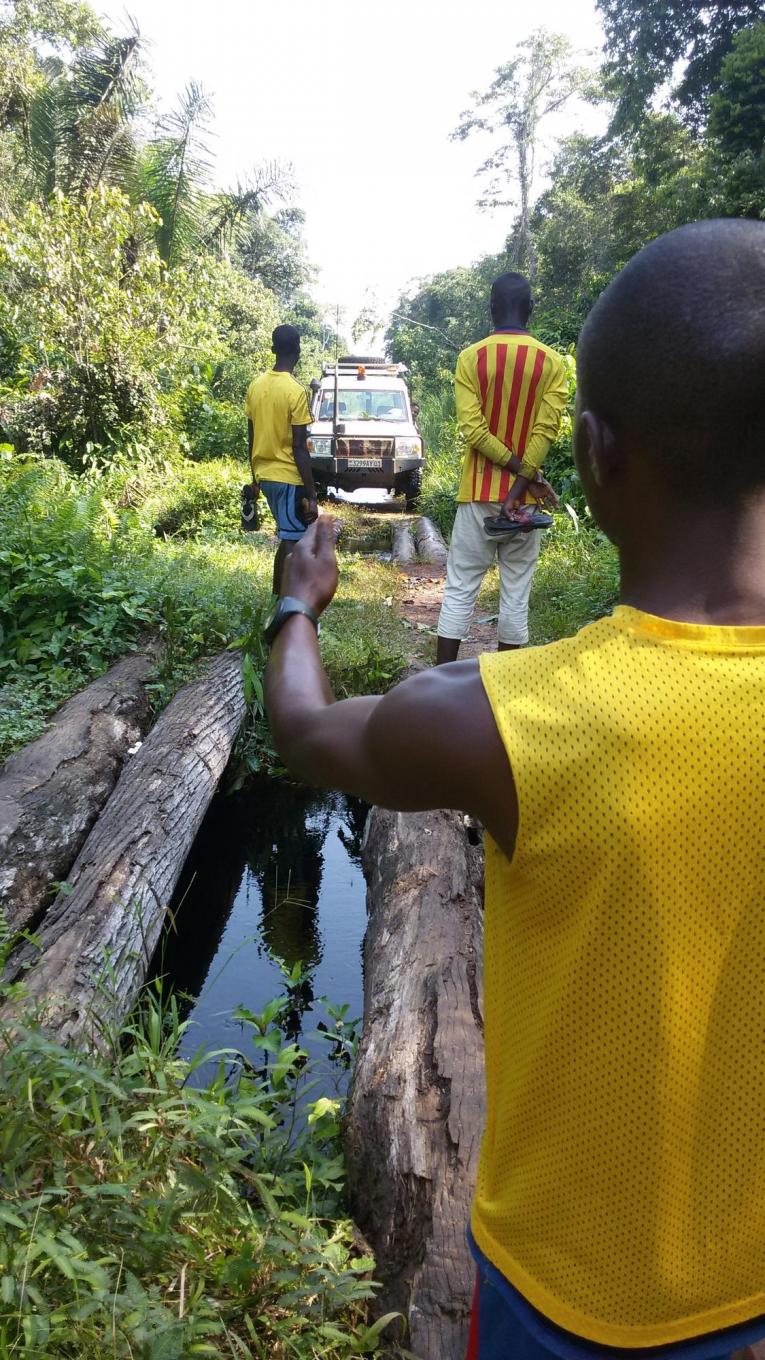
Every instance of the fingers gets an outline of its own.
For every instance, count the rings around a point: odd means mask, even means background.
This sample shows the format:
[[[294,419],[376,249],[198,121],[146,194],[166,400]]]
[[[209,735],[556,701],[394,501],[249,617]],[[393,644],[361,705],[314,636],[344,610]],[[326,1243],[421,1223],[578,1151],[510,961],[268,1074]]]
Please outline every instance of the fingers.
[[[316,550],[315,544],[317,533],[318,520],[309,525],[299,541],[298,545],[306,552],[315,554]]]
[[[316,545],[315,551],[317,556],[323,556],[327,554],[334,557],[335,547],[335,523],[330,515],[319,515],[312,528]]]

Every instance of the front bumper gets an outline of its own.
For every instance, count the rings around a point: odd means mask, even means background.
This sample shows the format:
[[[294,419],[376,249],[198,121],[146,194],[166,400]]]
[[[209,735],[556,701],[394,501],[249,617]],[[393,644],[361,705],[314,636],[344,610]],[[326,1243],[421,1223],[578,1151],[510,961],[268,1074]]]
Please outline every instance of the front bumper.
[[[391,487],[404,474],[421,469],[424,465],[423,458],[386,456],[375,458],[344,456],[333,457],[311,455],[311,464],[314,474],[327,484],[340,487],[351,481],[356,485],[367,485],[377,487]]]

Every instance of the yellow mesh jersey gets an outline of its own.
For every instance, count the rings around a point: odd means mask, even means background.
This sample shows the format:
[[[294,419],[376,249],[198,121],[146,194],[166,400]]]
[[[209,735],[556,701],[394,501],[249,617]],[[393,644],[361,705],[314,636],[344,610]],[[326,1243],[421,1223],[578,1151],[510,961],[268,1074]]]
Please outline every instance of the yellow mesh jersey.
[[[613,615],[552,646],[480,657],[482,679],[512,766],[521,813],[513,862],[487,837],[485,912],[485,1032],[488,1108],[471,1228],[480,1249],[530,1302],[555,1323],[595,1342],[625,1347],[662,1345],[720,1329],[765,1313],[765,628],[709,627],[675,623],[619,606]]]
[[[455,371],[455,398],[457,419],[468,445],[457,498],[459,502],[495,502],[504,500],[516,475],[506,466],[511,453],[521,459],[530,478],[541,467],[552,440],[556,437],[569,394],[563,357],[525,332],[498,331],[461,352]]]
[[[292,425],[309,425],[311,418],[305,391],[289,373],[270,370],[252,381],[248,389],[245,404],[246,413],[254,428],[254,435],[251,461],[253,476],[257,481],[273,481],[298,486],[303,482],[294,460],[292,442]]]

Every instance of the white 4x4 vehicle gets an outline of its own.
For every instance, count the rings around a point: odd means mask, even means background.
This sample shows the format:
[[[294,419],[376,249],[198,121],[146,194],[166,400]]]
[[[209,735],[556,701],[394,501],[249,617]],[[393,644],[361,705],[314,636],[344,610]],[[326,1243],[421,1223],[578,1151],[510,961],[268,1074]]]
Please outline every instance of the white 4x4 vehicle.
[[[406,497],[406,510],[415,510],[420,491],[424,456],[423,441],[415,425],[408,390],[402,376],[404,367],[378,358],[346,356],[335,365],[325,365],[321,379],[312,381],[312,421],[309,432],[311,463],[318,496],[324,496],[329,486],[348,491],[369,487],[381,488]]]

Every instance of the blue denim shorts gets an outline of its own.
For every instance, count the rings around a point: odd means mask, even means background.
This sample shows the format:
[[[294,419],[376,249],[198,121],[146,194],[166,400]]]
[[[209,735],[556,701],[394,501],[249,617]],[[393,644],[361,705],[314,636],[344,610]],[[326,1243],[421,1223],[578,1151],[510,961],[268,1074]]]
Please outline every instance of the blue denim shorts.
[[[306,496],[305,487],[270,481],[261,481],[259,485],[267,501],[275,520],[279,539],[285,541],[297,541],[303,536],[307,527],[301,516],[301,502]]]

